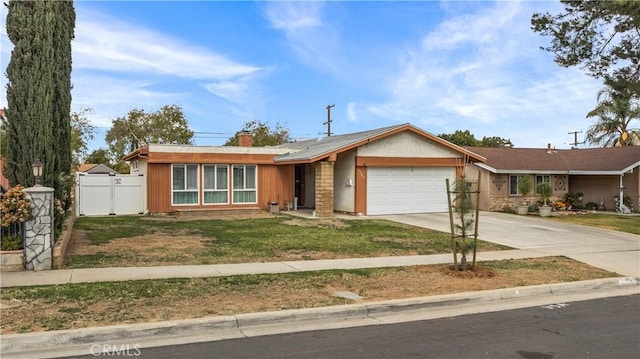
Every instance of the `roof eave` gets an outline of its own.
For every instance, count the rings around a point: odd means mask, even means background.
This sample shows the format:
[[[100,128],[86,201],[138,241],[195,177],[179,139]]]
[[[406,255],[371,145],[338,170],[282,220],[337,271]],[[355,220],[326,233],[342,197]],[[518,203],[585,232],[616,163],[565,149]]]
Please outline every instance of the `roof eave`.
[[[143,148],[139,148],[125,156],[123,158],[124,161],[130,161],[137,157],[139,157],[143,158],[145,154],[146,156],[148,153],[148,148],[146,147],[141,147]]]

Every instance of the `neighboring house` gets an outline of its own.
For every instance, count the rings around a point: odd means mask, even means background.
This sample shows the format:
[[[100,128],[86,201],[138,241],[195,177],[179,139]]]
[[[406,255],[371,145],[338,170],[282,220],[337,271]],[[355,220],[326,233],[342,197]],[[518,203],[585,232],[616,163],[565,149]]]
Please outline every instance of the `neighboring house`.
[[[78,166],[76,171],[88,174],[119,174],[117,171],[103,164],[82,164]]]
[[[625,187],[623,193],[632,199],[634,211],[638,211],[640,198],[640,146],[615,147],[561,150],[551,149],[550,146],[546,149],[516,148],[494,148],[468,147],[467,149],[486,158],[486,162],[473,164],[467,168],[467,176],[472,180],[476,178],[478,170],[482,175],[480,210],[502,211],[507,206],[513,208],[522,201],[522,196],[518,193],[517,182],[522,175],[533,175],[534,192],[529,199],[535,202],[537,184],[545,180],[551,183],[555,199],[564,200],[565,194],[579,192],[584,194],[583,203],[592,202],[598,204],[602,202],[607,210],[615,210],[615,197],[619,196],[621,186]]]
[[[131,163],[131,174],[144,174],[147,180],[147,204],[149,213],[157,213],[189,210],[246,209],[267,208],[273,203],[282,209],[295,200],[298,207],[313,208],[320,217],[332,216],[334,211],[371,215],[405,213],[444,212],[448,211],[445,179],[452,181],[462,175],[466,162],[483,162],[485,158],[409,124],[404,124],[374,130],[291,143],[272,147],[251,147],[251,134],[240,134],[240,146],[223,146],[149,145],[135,151],[123,158]]]

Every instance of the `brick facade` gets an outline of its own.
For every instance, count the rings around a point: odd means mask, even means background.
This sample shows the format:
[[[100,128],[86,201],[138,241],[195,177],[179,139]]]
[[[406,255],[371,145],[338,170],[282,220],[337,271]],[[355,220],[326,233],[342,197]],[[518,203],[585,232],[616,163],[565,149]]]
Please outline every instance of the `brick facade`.
[[[316,215],[319,217],[329,217],[333,216],[334,206],[334,162],[324,161],[320,161],[315,164],[315,205]]]

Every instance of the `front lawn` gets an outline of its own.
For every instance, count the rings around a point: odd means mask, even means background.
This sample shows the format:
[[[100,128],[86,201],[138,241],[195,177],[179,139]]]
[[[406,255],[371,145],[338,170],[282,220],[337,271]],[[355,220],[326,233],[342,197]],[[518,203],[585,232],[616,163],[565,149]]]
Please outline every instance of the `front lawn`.
[[[552,283],[612,277],[617,275],[564,257],[547,257],[502,261],[480,262],[477,271],[452,272],[447,265],[438,265],[348,270],[335,270],[297,273],[246,275],[206,278],[148,280],[68,284],[63,285],[3,288],[0,294],[1,311],[0,334],[19,333],[166,320],[175,320],[210,316],[347,304],[354,301],[333,296],[336,291],[349,291],[364,297],[363,301],[375,301]]]
[[[600,213],[586,213],[588,214],[566,215],[548,217],[556,220],[563,221],[577,224],[597,227],[619,231],[640,235],[640,216],[636,215],[631,215]]]
[[[73,268],[233,263],[328,259],[338,258],[437,254],[450,252],[450,234],[376,219],[308,219],[281,215],[272,217],[229,220],[217,219],[179,220],[174,218],[129,216],[117,217],[83,217],[76,220],[68,254],[66,267]],[[486,242],[479,242],[478,251],[488,251],[506,249],[506,247]]]

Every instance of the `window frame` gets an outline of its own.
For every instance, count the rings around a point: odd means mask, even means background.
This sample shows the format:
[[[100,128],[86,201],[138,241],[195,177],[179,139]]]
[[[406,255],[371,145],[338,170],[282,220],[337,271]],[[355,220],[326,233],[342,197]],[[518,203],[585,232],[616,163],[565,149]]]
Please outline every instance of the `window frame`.
[[[200,204],[200,166],[197,164],[178,163],[174,164],[171,164],[171,202],[172,206],[191,206]],[[174,195],[178,193],[196,193],[196,202],[182,203],[176,203]],[[183,177],[184,189],[175,189],[175,171],[174,169],[180,166],[183,168],[184,172],[184,179]],[[196,183],[195,188],[189,188],[189,174],[188,167],[195,167],[196,169],[195,177]]]
[[[538,187],[540,183],[546,182],[550,184],[551,186],[551,176],[549,175],[535,175],[535,183],[534,192],[537,196],[538,192]],[[539,176],[542,180],[542,182],[539,182]],[[546,176],[546,181],[545,179]]]
[[[523,178],[526,174],[510,174],[509,177],[509,196],[522,196],[522,195],[519,191],[518,187],[518,183],[522,177]],[[512,180],[513,177],[517,178],[516,179],[515,184]],[[511,191],[514,187],[515,189],[515,193]]]
[[[231,201],[232,204],[258,204],[258,165],[254,164],[232,164],[231,167],[231,194],[232,192]],[[255,193],[255,200],[250,202],[248,201],[236,201],[236,193]],[[236,168],[241,168],[243,169],[242,188],[236,188]],[[251,167],[254,169],[253,188],[247,187],[247,168]]]
[[[203,178],[202,189],[203,194],[202,199],[203,205],[224,205],[229,204],[230,200],[229,192],[230,186],[230,173],[228,164],[203,164],[202,167]],[[226,195],[226,202],[206,202],[206,194],[209,193],[223,193],[223,191]],[[218,169],[223,167],[226,171],[226,188],[218,189]],[[213,172],[214,176],[213,180],[214,188],[207,188],[207,177],[206,179],[207,174],[206,167],[212,167],[214,168]]]

